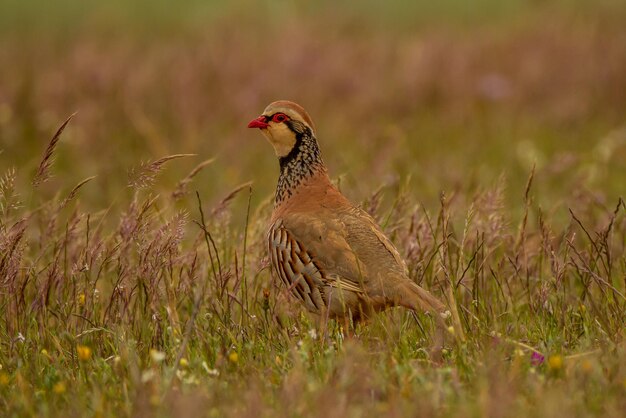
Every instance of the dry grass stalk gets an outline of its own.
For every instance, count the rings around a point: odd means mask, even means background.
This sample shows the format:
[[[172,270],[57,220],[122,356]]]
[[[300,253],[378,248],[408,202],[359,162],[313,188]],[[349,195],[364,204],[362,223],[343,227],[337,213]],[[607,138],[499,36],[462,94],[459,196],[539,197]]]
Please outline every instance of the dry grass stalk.
[[[76,114],[75,112],[67,118],[65,122],[60,126],[50,141],[45,151],[32,182],[35,187],[47,181],[50,177],[50,168],[54,160],[54,152],[58,143],[60,136],[70,121]]]
[[[254,182],[250,181],[249,182],[243,183],[237,186],[222,199],[213,209],[211,213],[211,217],[217,217],[222,213],[228,208],[229,204],[239,192],[246,188],[251,186]]]
[[[95,176],[91,176],[87,178],[78,183],[70,192],[67,197],[63,200],[60,206],[60,210],[61,209],[67,206],[76,196],[80,188],[95,178],[97,177]]]
[[[18,195],[15,190],[16,170],[13,166],[0,179],[0,217],[8,217],[10,211],[19,207]],[[4,223],[2,219],[0,219],[0,228],[4,230]]]
[[[4,286],[14,284],[18,274],[20,266],[22,254],[22,241],[24,237],[25,231],[28,225],[26,217],[18,221],[5,233],[0,236],[0,285]]]
[[[197,154],[173,154],[148,163],[143,163],[139,166],[130,170],[128,178],[128,186],[139,189],[152,186],[157,176],[166,162],[176,159],[181,158],[194,156]]]
[[[178,183],[175,189],[172,193],[172,197],[177,200],[182,198],[183,196],[187,194],[187,186],[198,173],[207,166],[214,162],[216,158],[211,158],[204,161],[199,164],[183,179]]]

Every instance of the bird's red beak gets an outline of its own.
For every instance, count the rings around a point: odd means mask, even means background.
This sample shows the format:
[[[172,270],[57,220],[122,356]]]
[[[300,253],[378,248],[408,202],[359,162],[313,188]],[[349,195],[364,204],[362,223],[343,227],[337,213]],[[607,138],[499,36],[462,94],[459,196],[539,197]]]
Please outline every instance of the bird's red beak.
[[[264,129],[269,127],[269,125],[266,121],[266,117],[264,116],[259,116],[259,117],[249,122],[248,127],[249,128],[255,128]]]

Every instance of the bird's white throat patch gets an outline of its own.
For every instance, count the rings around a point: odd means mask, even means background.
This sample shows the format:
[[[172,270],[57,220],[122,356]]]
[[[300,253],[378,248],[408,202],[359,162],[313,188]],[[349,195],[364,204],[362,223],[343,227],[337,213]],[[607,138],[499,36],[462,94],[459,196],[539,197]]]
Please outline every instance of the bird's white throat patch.
[[[261,130],[263,134],[274,148],[276,155],[280,158],[288,155],[296,144],[296,138],[295,133],[288,128],[284,123],[279,123],[269,122],[269,127]]]

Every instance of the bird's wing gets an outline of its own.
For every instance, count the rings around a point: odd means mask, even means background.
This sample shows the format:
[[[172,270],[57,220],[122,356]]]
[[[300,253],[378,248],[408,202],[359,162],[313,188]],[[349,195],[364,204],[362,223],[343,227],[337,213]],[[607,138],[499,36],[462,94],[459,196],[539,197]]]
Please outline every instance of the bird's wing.
[[[268,246],[272,264],[277,274],[294,295],[304,303],[309,310],[315,311],[320,309],[320,302],[328,303],[327,296],[324,292],[324,288],[328,286],[357,293],[363,293],[363,286],[354,278],[359,277],[358,264],[348,245],[338,232],[337,225],[332,225],[311,217],[288,216],[276,221],[270,228],[268,236]],[[321,235],[322,245],[319,240]]]
[[[378,266],[383,266],[386,270],[401,274],[406,274],[407,270],[405,264],[398,251],[389,239],[383,232],[376,222],[368,213],[357,207],[350,207],[340,216],[345,225],[346,233],[346,240],[351,247],[359,256],[365,260],[375,260]]]
[[[362,292],[366,290],[366,284],[380,273],[404,276],[405,272],[404,264],[395,248],[369,215],[354,206],[341,211],[331,210],[315,213],[300,212],[287,215],[281,219],[281,225],[298,245],[299,249],[304,249],[322,275],[321,280],[328,285],[354,291]]]

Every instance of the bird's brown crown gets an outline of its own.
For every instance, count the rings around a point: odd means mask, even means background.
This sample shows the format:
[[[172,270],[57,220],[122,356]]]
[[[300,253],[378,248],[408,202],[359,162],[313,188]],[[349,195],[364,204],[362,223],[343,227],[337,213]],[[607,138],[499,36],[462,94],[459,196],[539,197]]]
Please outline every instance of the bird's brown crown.
[[[283,113],[293,120],[298,120],[306,124],[311,130],[314,135],[315,133],[315,128],[312,120],[304,108],[295,102],[284,100],[280,100],[269,104],[263,112],[263,116],[270,117],[278,113]]]

